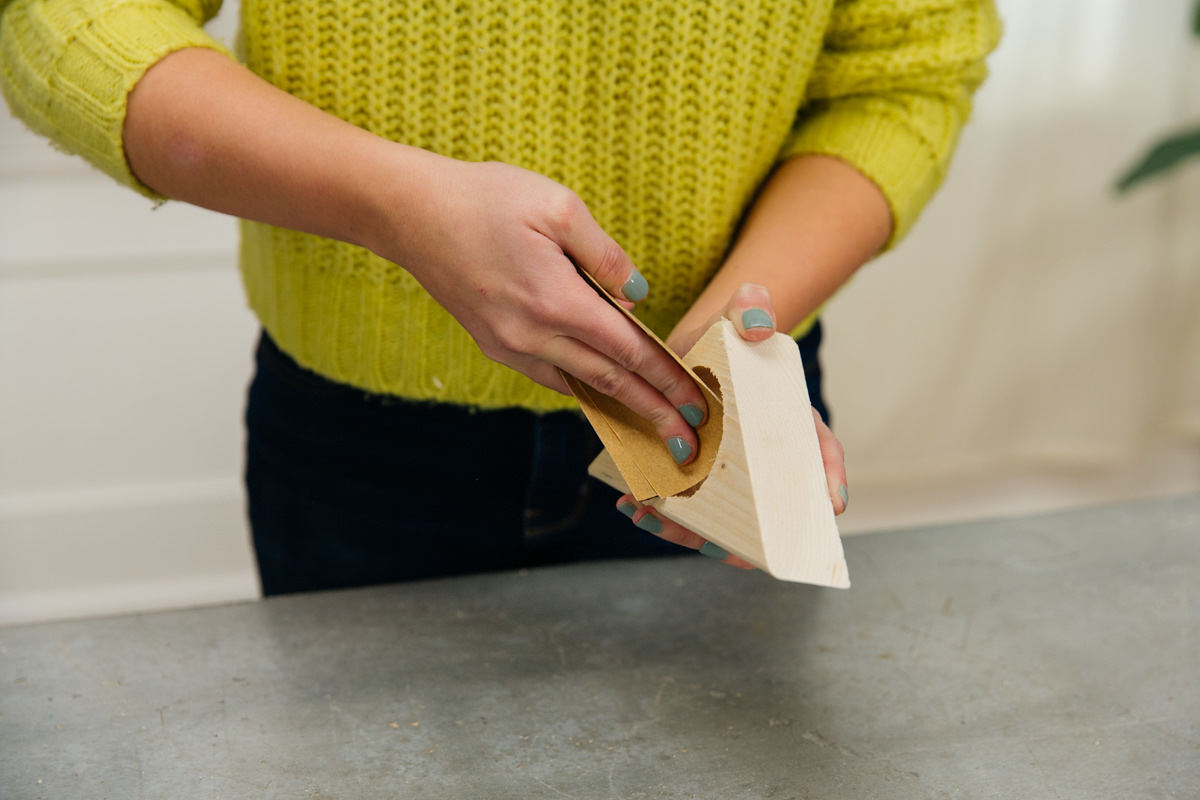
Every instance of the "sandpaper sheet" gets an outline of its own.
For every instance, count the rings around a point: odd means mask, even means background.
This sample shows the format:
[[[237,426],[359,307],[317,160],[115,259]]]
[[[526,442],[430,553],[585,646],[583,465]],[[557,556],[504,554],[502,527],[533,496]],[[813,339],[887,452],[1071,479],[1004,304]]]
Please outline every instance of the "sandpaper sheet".
[[[697,455],[691,463],[682,467],[676,464],[652,424],[616,400],[593,389],[567,373],[562,374],[637,500],[642,501],[655,497],[668,497],[688,490],[702,482],[710,472],[720,444],[723,414],[720,399],[670,348],[628,310],[615,301],[589,274],[580,270],[581,274],[598,293],[619,310],[686,371],[704,394],[708,407],[707,419],[696,431],[699,442]]]

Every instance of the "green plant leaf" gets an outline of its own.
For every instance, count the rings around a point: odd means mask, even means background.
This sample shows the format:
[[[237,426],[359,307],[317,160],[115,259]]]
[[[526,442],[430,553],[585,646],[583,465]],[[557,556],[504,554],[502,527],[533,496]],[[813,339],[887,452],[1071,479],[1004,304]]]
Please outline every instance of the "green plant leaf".
[[[1162,140],[1154,145],[1141,161],[1127,171],[1119,180],[1116,187],[1119,192],[1125,192],[1137,184],[1171,169],[1184,160],[1200,154],[1200,128],[1181,132]]]
[[[1198,0],[1195,7],[1193,16],[1192,25],[1193,33],[1200,38],[1200,0]]]

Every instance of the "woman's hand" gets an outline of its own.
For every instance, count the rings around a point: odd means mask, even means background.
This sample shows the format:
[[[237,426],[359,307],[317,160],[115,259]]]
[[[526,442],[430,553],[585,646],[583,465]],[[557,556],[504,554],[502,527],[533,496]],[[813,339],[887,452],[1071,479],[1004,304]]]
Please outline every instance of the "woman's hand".
[[[590,273],[609,293],[631,305],[645,297],[649,287],[622,249],[600,228],[578,195],[542,175],[502,163],[469,163],[440,158],[428,193],[429,207],[389,229],[399,235],[384,235],[372,249],[406,267],[424,287],[471,334],[485,355],[556,391],[570,393],[559,369],[617,400],[651,422],[679,464],[691,461],[698,447],[694,430],[707,413],[703,395],[683,369],[594,291],[576,271],[576,266]]]
[[[743,339],[761,342],[774,334],[775,313],[768,291],[761,285],[746,283],[737,289],[725,308],[702,327],[686,330],[676,329],[666,341],[679,352],[690,350],[708,328],[721,317],[730,319]],[[626,494],[617,499],[617,507],[640,528],[669,541],[692,549],[741,569],[753,569],[752,565],[677,523],[660,516],[651,508],[638,503],[632,495]],[[816,412],[812,410],[828,486],[835,516],[845,512],[848,502],[848,492],[843,447]]]
[[[593,291],[574,269],[577,264],[616,297],[634,303],[649,289],[621,248],[604,233],[578,197],[562,185],[524,169],[496,163],[466,163],[382,139],[280,91],[224,55],[205,49],[186,49],[167,55],[145,74],[130,95],[124,133],[126,155],[136,177],[160,193],[229,214],[364,246],[405,268],[467,329],[486,355],[557,391],[568,391],[558,368],[615,398],[652,423],[678,463],[691,462],[698,447],[694,429],[707,413],[703,396],[682,369]]]

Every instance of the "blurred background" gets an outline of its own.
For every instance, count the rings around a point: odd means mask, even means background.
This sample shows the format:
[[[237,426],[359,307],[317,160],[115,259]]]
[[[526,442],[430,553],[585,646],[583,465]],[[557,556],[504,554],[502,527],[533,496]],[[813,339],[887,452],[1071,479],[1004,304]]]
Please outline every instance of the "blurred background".
[[[1006,31],[948,180],[907,242],[866,268],[829,307],[824,357],[835,429],[846,447],[852,497],[843,532],[875,531],[1200,492],[1200,159],[1120,197],[1113,182],[1161,136],[1200,122],[1200,41],[1190,34],[1193,0],[998,0]],[[0,624],[254,598],[258,592],[241,496],[241,412],[257,327],[243,300],[235,265],[236,227],[233,220],[176,203],[156,208],[78,161],[59,154],[6,114],[0,114]],[[209,30],[229,44],[235,36],[237,4],[229,2]]]

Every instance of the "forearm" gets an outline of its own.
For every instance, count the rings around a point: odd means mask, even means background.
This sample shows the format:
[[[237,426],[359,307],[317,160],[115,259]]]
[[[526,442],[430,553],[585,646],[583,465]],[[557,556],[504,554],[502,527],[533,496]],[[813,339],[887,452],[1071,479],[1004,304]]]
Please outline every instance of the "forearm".
[[[368,246],[384,226],[407,218],[404,205],[420,205],[420,193],[433,179],[435,154],[389,142],[326,113],[274,87],[224,55],[203,49],[185,49],[168,55],[146,73],[130,95],[124,129],[125,152],[132,170],[144,184],[164,195],[231,215]],[[381,217],[390,205],[387,222]]]
[[[267,84],[227,57],[196,49],[174,52],[149,69],[130,95],[123,139],[129,164],[138,179],[159,193],[233,215],[360,245],[405,268],[473,337],[484,354],[555,390],[566,391],[562,370],[628,406],[652,424],[677,465],[694,459],[699,440],[683,411],[705,413],[705,398],[684,371],[578,277],[576,265],[587,271],[611,293],[626,298],[636,269],[618,245],[601,230],[579,196],[548,178],[511,165],[459,161],[385,140],[333,117]]]
[[[726,261],[675,330],[690,331],[704,324],[714,313],[723,308],[738,287],[747,282],[762,284],[770,291],[774,306],[778,331],[789,331],[813,312],[884,246],[890,236],[892,221],[888,203],[876,185],[844,161],[822,156],[801,156],[785,162],[769,180],[751,210]]]

